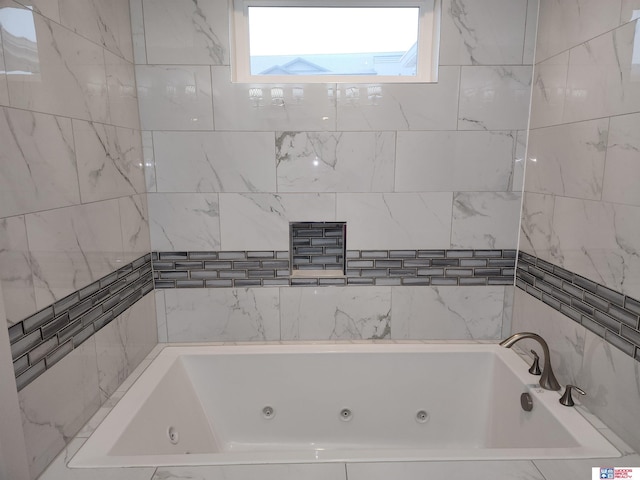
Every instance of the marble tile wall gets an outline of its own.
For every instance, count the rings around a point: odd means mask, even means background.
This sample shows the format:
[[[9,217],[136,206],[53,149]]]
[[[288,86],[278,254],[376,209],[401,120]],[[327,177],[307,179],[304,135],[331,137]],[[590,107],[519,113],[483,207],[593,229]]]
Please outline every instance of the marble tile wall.
[[[640,65],[637,54],[640,49],[640,2],[625,0],[559,2],[552,0],[541,0],[532,96],[531,117],[519,250],[613,290],[617,296],[638,300],[640,296],[640,204],[637,197],[640,180]],[[552,341],[552,359],[561,369],[561,382],[570,382],[586,388],[585,404],[634,448],[640,448],[639,426],[633,419],[638,418],[640,363],[633,358],[633,349],[597,324],[578,324],[535,299],[517,289],[513,321],[514,330],[536,329]],[[633,330],[625,326],[622,331],[627,335]],[[608,328],[615,330],[616,320]],[[607,321],[609,317],[600,315],[601,320]]]
[[[130,16],[128,1],[36,0],[29,2],[0,0],[0,189],[0,276],[8,327],[150,252],[150,241],[143,154],[137,99]],[[108,327],[120,329],[118,334],[101,333],[100,338],[93,338],[19,392],[32,477],[36,476],[57,453],[146,350],[146,346],[134,354],[127,335],[144,344],[156,342],[156,328],[135,330],[136,321],[129,314]],[[154,302],[139,315],[142,321],[155,321]],[[110,347],[118,337],[127,348]],[[104,345],[97,355],[95,345]]]
[[[230,63],[226,1],[216,0],[204,6],[185,0],[132,0],[131,5],[140,116],[145,142],[153,250],[287,250],[289,221],[347,221],[349,249],[448,248],[511,248],[515,247],[522,180],[522,141],[527,125],[533,59],[532,50],[537,1],[483,0],[479,2],[444,1],[439,78],[437,84],[353,85],[334,84],[248,85],[231,83]]]
[[[152,250],[161,252],[289,250],[289,222],[318,221],[347,223],[347,250],[454,249],[514,249],[517,241],[537,10],[537,0],[443,1],[439,80],[433,84],[357,85],[345,84],[245,85],[231,82],[226,1],[214,0],[204,5],[185,0],[131,0],[133,43],[149,203]],[[271,324],[235,321],[237,297],[224,292],[157,292],[166,311],[159,319],[160,338],[189,340],[199,338],[178,321],[179,314],[194,315],[194,332],[212,321],[208,306],[212,301],[220,312],[220,326],[210,323],[205,336],[211,339],[252,339],[281,338],[379,338],[392,335],[382,319],[390,314],[385,302],[369,304],[369,297],[379,297],[377,288],[361,287],[356,291],[329,289],[321,293],[328,310],[339,312],[347,298],[356,323],[373,323],[377,326],[331,326],[314,325],[315,319],[304,319],[303,325],[280,325],[291,321],[278,314]],[[465,326],[472,313],[464,307],[467,291],[441,293],[434,288],[432,303],[450,304],[461,324],[450,329],[407,324],[395,334],[397,338],[499,338],[502,328],[502,309],[506,287],[481,287],[492,311],[475,328]],[[268,303],[289,312],[286,288]],[[201,307],[193,298],[203,297]]]
[[[157,343],[154,296],[150,293],[66,356],[50,370],[25,387],[18,393],[22,415],[22,422],[31,473],[34,478],[45,468],[121,383],[145,357]]]
[[[128,2],[80,2],[69,0],[40,1],[31,10],[16,2],[3,0],[0,4],[0,35],[2,39],[0,86],[0,223],[0,274],[9,326],[40,309],[150,251],[146,190],[137,102]]]
[[[158,337],[161,341],[178,342],[211,341],[337,340],[473,339],[482,340],[499,340],[503,335],[503,328],[509,329],[513,288],[504,286],[438,287],[434,286],[292,287],[277,288],[236,288],[160,289],[155,291],[159,318]]]

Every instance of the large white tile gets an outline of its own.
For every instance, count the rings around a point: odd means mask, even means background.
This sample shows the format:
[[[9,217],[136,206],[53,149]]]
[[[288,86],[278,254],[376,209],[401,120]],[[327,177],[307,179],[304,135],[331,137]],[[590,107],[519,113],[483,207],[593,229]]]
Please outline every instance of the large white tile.
[[[80,200],[71,123],[70,119],[9,108],[0,108],[0,191],[0,217],[77,204]]]
[[[221,244],[220,239],[220,225],[218,195],[214,194],[176,193],[172,194],[154,193],[148,195],[151,242],[152,249],[162,251],[191,250],[218,250]]]
[[[551,365],[558,380],[562,385],[573,384],[585,388],[580,382],[579,375],[585,352],[585,328],[568,317],[552,308],[519,288],[516,288],[513,313],[512,328],[513,333],[525,331],[537,333],[547,341],[550,351]],[[521,340],[516,345],[527,353],[533,348],[543,361],[544,359],[543,353],[539,344],[532,340]],[[591,391],[587,394],[596,394]]]
[[[640,249],[640,237],[638,227],[640,223],[640,207],[560,197],[556,197],[553,224],[553,230],[558,239],[558,245],[552,253],[554,262],[597,282],[635,298],[640,298],[640,259],[637,253]]]
[[[553,228],[553,221],[555,198],[553,195],[549,195],[525,192],[523,201],[521,217],[519,244],[518,248],[545,260],[552,261],[551,253],[557,246],[557,240]]]
[[[118,200],[106,201],[52,210],[26,215],[26,224],[34,276],[34,284],[38,309],[42,308],[70,293],[102,277],[118,268],[122,261],[123,251]]]
[[[104,122],[109,120],[106,76],[103,49],[99,46],[49,20],[26,9],[12,9],[11,14],[20,16],[23,22],[33,25],[35,36],[23,39],[19,42],[8,42],[6,38],[17,37],[24,37],[24,33],[13,28],[20,23],[6,22],[2,24],[4,43],[5,62],[11,105],[16,107],[89,120]]]
[[[146,44],[147,59],[149,64],[184,64],[229,65],[229,18],[228,5],[225,1],[195,2],[188,0],[143,0],[144,20],[144,29]]]
[[[222,239],[221,250],[253,250],[257,249],[274,250],[289,250],[289,222],[302,221],[336,221],[336,203],[335,194],[302,193],[298,194],[258,194],[226,194],[220,194],[220,220]]]
[[[390,339],[392,326],[391,307],[391,287],[348,287],[314,288],[301,287],[303,288],[280,288],[281,320],[282,340],[315,340]]]
[[[60,24],[59,5],[59,0],[15,0],[15,3],[18,3]],[[12,3],[10,2],[4,2],[7,3]]]
[[[523,130],[527,128],[531,86],[532,66],[468,66],[462,68],[460,87],[460,102],[458,116],[458,128],[462,130]]]
[[[231,83],[230,67],[212,66],[211,70],[213,89],[214,116],[216,130],[259,131],[318,131],[335,130],[336,120],[336,109],[335,102],[336,88],[335,84],[253,84]]]
[[[337,194],[337,221],[347,221],[348,237],[347,249],[355,249],[450,248],[452,205],[452,192],[434,192],[432,193],[380,193],[362,194],[341,193]]]
[[[516,138],[513,159],[513,173],[511,179],[510,190],[514,192],[522,192],[524,185],[524,181],[525,165],[527,146],[529,131],[518,131],[516,134]]]
[[[165,302],[165,290],[157,289],[153,291],[155,296],[157,324],[157,337],[159,343],[164,343],[168,342],[168,337],[167,322]]]
[[[18,393],[26,446],[32,478],[36,478],[64,447],[68,439],[74,436],[91,416],[96,412],[100,405],[95,344],[94,338],[90,338],[42,375]]]
[[[526,175],[526,191],[579,198],[599,200],[602,196],[609,123],[608,119],[597,120],[537,129],[530,132],[528,153],[529,159]]]
[[[482,339],[500,339],[502,331],[505,286],[469,287],[448,287],[392,287],[391,334],[393,339],[433,340]]]
[[[151,251],[148,203],[146,194],[137,195],[122,197],[118,199],[119,205],[123,247],[123,262],[127,263]]]
[[[133,62],[132,39],[129,4],[128,0],[112,0],[105,2],[98,0],[58,0],[60,15],[60,20],[63,25],[106,48],[121,57]]]
[[[147,62],[145,39],[144,21],[143,10],[143,0],[129,0],[130,10],[132,37],[132,43],[134,62],[136,65],[146,64]]]
[[[523,54],[522,63],[526,65],[534,64],[534,59],[538,19],[539,4],[541,0],[528,0],[527,5],[527,13],[525,29],[525,34]]]
[[[145,178],[146,182],[146,192],[156,192],[157,190],[155,155],[153,144],[153,134],[149,131],[142,131],[141,134],[143,153]]]
[[[584,405],[615,432],[636,451],[640,450],[640,394],[638,388],[638,378],[640,378],[640,363],[627,355],[591,332],[587,332],[585,344],[582,368],[576,382],[589,394],[583,398]]]
[[[567,83],[567,93],[563,121],[570,122],[640,111],[640,82],[638,82],[638,66],[634,57],[637,53],[636,40],[640,33],[637,21],[625,25],[572,49],[570,55]]]
[[[489,192],[469,193],[459,192],[454,194],[453,205],[453,214],[451,234],[451,246],[455,248],[468,248],[479,249],[486,248],[511,249],[516,248],[517,242],[521,200],[521,194],[513,192]]]
[[[155,296],[148,294],[119,316],[95,334],[95,343],[100,393],[102,402],[106,401],[122,382],[127,378],[158,342],[156,324]]]
[[[638,152],[640,152],[640,114],[629,115],[613,117],[610,121],[608,143],[606,155],[606,166],[604,174],[604,180],[602,200],[640,206],[640,190],[637,185],[640,178],[640,164]]]
[[[109,101],[109,107],[111,123],[118,126],[140,130],[140,123],[138,109],[135,69],[133,64],[105,50],[105,66],[107,78],[107,89]]]
[[[460,77],[460,67],[454,66],[439,67],[437,83],[420,84],[342,85],[337,86],[337,131],[428,130],[455,130],[457,126],[457,117]]]
[[[551,0],[543,0],[540,3],[539,26],[536,49],[536,62],[539,62],[597,36],[614,28],[618,25],[621,0],[609,0],[605,2],[598,0],[578,0],[570,2]]]
[[[274,134],[265,132],[153,132],[153,143],[155,157],[157,190],[161,192],[276,192],[276,163],[274,157]]]
[[[395,191],[506,191],[511,189],[510,183],[513,177],[513,155],[515,132],[398,132],[396,158]]]
[[[380,192],[393,190],[393,183],[395,148],[395,134],[391,132],[344,132],[334,133],[312,132],[278,132],[276,136],[276,155],[278,192]]]
[[[383,463],[351,463],[347,465],[347,473],[349,480],[390,480],[394,479],[411,480],[437,479],[438,478],[446,479],[503,480],[546,480],[530,461],[465,461],[463,462],[405,462]]]
[[[280,339],[279,290],[275,288],[231,289],[165,289],[166,316],[169,342],[224,341],[271,341]]]
[[[4,311],[9,325],[16,323],[33,313],[37,311],[33,281],[32,268],[24,216],[18,216],[0,219],[0,280],[4,301]]]
[[[141,193],[145,193],[145,181],[144,177],[141,140],[139,131],[105,125],[97,123],[74,120],[73,126],[78,162],[78,175],[81,197],[83,202],[91,202]]]
[[[563,118],[566,93],[567,76],[569,60],[569,52],[565,52],[550,58],[536,65],[534,71],[534,76],[532,90],[530,121],[530,128],[535,128],[562,123]]]
[[[209,67],[203,66],[178,66],[136,65],[136,76],[141,127],[144,130],[213,130],[212,86]]]
[[[9,96],[7,79],[5,71],[4,54],[2,46],[2,36],[0,33],[0,105],[9,105]]]
[[[516,287],[514,286],[505,286],[504,295],[503,312],[501,334],[501,338],[505,338],[512,333],[513,311],[514,303],[514,299]]]
[[[442,7],[440,57],[439,61],[441,65],[513,65],[522,63],[525,25],[527,20],[527,0],[488,0],[476,1],[444,0]]]
[[[257,479],[264,480],[346,480],[345,465],[340,463],[318,463],[314,464],[292,464],[208,466],[182,467],[162,467],[158,468],[152,480],[182,480],[186,478],[196,480],[253,480]]]

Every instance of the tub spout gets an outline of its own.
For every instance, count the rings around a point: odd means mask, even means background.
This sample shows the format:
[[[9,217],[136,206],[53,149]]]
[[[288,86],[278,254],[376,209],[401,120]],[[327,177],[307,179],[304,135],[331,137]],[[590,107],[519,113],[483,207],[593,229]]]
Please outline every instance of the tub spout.
[[[500,345],[510,349],[517,341],[528,338],[536,340],[541,346],[543,350],[544,360],[541,377],[539,382],[541,387],[548,390],[560,390],[560,385],[554,375],[551,365],[548,345],[542,337],[532,332],[521,332],[513,335],[502,341]]]

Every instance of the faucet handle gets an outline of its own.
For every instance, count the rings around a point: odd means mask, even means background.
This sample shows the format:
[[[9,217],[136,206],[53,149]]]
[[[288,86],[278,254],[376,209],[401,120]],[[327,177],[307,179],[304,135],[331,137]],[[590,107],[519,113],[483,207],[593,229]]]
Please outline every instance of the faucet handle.
[[[533,363],[529,369],[529,373],[533,375],[541,375],[542,372],[541,372],[539,364],[539,358],[538,354],[534,350],[530,350],[534,357],[534,359]]]
[[[566,385],[566,389],[559,401],[562,405],[569,406],[569,407],[574,406],[574,402],[571,393],[572,389],[576,391],[581,395],[587,395],[584,391],[578,387],[574,385]]]

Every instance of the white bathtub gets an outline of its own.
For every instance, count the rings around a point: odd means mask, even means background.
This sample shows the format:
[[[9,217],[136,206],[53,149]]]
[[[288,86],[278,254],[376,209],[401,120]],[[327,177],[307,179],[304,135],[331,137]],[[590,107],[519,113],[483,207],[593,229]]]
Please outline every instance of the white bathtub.
[[[396,344],[213,346],[166,347],[135,383],[70,462],[69,467],[149,466],[324,462],[580,458],[621,456],[618,451],[574,409],[559,404],[559,393],[539,389],[525,362],[513,350],[489,344],[417,344]],[[525,413],[520,404],[521,393],[529,392],[533,398],[533,410]]]

